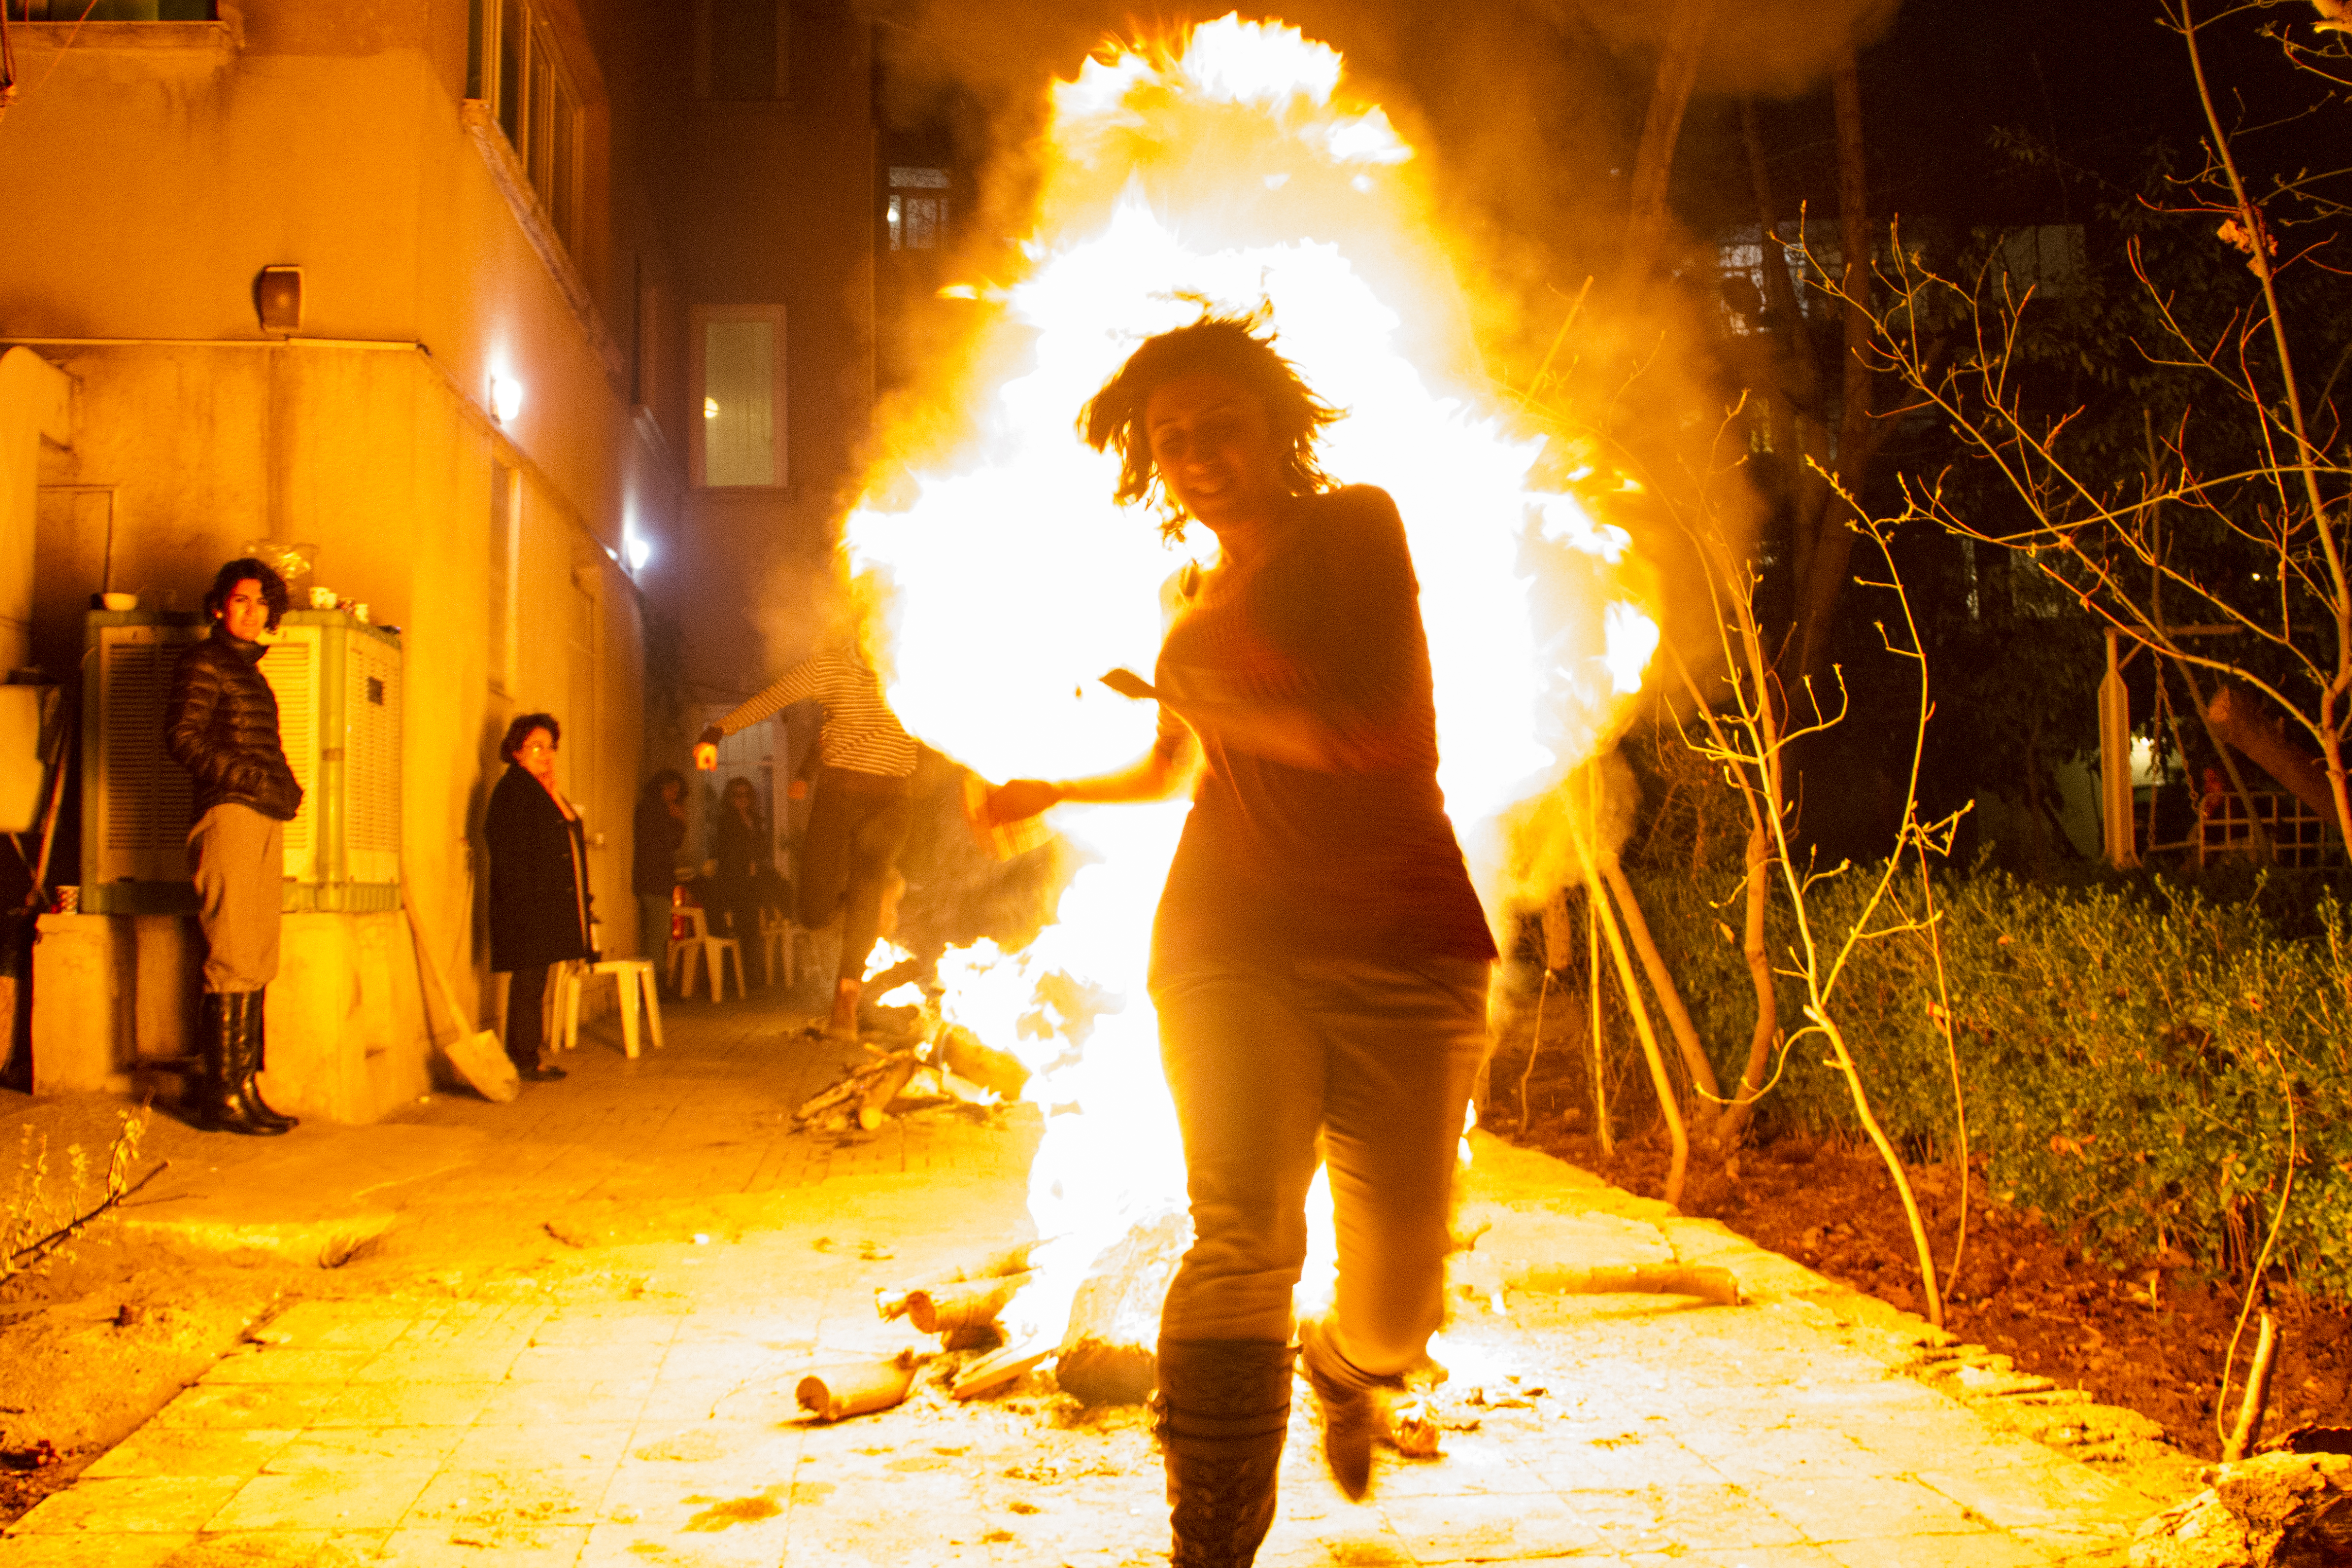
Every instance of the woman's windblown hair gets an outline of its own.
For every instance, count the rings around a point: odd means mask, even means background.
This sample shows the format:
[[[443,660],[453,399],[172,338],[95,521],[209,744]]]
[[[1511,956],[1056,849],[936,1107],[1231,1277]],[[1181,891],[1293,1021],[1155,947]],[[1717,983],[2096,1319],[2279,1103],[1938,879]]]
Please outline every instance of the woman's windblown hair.
[[[1096,450],[1117,449],[1122,463],[1116,500],[1122,505],[1151,500],[1161,513],[1161,530],[1171,538],[1181,538],[1184,516],[1167,491],[1153,462],[1144,422],[1148,400],[1160,386],[1182,376],[1207,372],[1230,377],[1260,398],[1275,438],[1284,448],[1284,473],[1289,493],[1301,496],[1334,488],[1334,482],[1319,465],[1315,448],[1321,431],[1343,414],[1318,396],[1274,345],[1274,335],[1264,331],[1269,311],[1263,306],[1246,315],[1203,314],[1197,321],[1146,339],[1087,405],[1078,422],[1084,437]]]

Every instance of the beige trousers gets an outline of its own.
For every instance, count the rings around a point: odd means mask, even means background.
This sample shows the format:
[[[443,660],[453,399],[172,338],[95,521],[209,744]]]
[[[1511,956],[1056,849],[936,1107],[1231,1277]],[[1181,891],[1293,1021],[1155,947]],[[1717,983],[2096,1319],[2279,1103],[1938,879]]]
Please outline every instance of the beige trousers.
[[[1319,1156],[1328,1160],[1339,1248],[1333,1329],[1343,1356],[1375,1375],[1402,1372],[1415,1363],[1442,1319],[1452,1181],[1470,1086],[1486,1051],[1486,962],[1433,957],[1410,965],[1300,958],[1164,975],[1154,987],[1165,1069],[1181,1128],[1195,1238],[1166,1295],[1161,1322],[1162,1340],[1286,1342],[1292,1333],[1291,1294],[1307,1251],[1306,1201]]]
[[[275,979],[278,966],[283,875],[283,824],[243,804],[225,803],[208,809],[191,829],[188,843],[191,868],[200,902],[199,920],[209,948],[203,976],[207,992],[236,993],[261,990]]]

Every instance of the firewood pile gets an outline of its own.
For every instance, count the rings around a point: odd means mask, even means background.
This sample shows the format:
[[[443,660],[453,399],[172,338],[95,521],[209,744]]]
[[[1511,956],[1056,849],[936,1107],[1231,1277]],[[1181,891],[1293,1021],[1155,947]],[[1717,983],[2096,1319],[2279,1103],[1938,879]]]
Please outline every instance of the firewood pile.
[[[907,1350],[886,1361],[817,1369],[801,1380],[795,1394],[800,1405],[824,1422],[888,1408],[907,1399],[920,1367],[940,1353],[978,1350],[993,1351],[963,1368],[950,1386],[954,1398],[968,1399],[1000,1389],[1051,1355],[1055,1347],[1005,1346],[997,1318],[1034,1276],[1030,1268],[1031,1246],[1024,1244],[941,1277],[883,1287],[876,1291],[877,1314],[886,1321],[905,1320],[917,1332],[938,1338],[938,1351]]]
[[[908,1044],[890,1048],[866,1044],[870,1060],[856,1065],[841,1079],[804,1101],[794,1113],[794,1131],[845,1131],[854,1127],[869,1132],[879,1129],[888,1118],[929,1110],[989,1106],[1018,1100],[1029,1075],[1017,1058],[985,1045],[968,1030],[941,1019],[928,1005],[920,1012]]]

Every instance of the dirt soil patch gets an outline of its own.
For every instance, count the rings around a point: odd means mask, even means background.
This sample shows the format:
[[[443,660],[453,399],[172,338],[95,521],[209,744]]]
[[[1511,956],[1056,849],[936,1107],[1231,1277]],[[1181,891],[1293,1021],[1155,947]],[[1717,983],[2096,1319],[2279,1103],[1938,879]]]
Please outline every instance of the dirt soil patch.
[[[2150,1417],[2182,1451],[2212,1460],[2221,1453],[2214,1408],[2242,1299],[2237,1289],[2202,1278],[2186,1258],[2166,1258],[2124,1271],[2089,1255],[2035,1212],[2020,1212],[1990,1202],[1980,1169],[1969,1184],[1966,1239],[1957,1277],[1946,1282],[1948,1330],[2012,1358],[2018,1368]],[[1908,1311],[1922,1310],[1916,1257],[1892,1181],[1875,1152],[1787,1137],[1743,1149],[1727,1163],[1694,1151],[1681,1209],[1710,1218],[1841,1283]],[[2352,1313],[2278,1288],[2268,1303],[2284,1337],[2263,1432],[2308,1424],[2352,1425]],[[1637,1194],[1659,1195],[1669,1163],[1663,1135],[1617,1140],[1613,1154],[1602,1152],[1580,1110],[1537,1116],[1522,1136],[1499,1111],[1489,1130],[1589,1170]],[[1917,1166],[1909,1172],[1942,1271],[1950,1269],[1961,1205],[1959,1184],[1948,1166]],[[2255,1337],[2250,1318],[2237,1348],[2230,1397],[2232,1418]]]
[[[294,1279],[292,1269],[228,1267],[158,1255],[153,1247],[127,1247],[102,1237],[77,1243],[70,1257],[41,1273],[20,1276],[0,1287],[0,1525],[15,1520],[136,1428],[184,1386],[197,1379],[253,1325],[271,1314]]]

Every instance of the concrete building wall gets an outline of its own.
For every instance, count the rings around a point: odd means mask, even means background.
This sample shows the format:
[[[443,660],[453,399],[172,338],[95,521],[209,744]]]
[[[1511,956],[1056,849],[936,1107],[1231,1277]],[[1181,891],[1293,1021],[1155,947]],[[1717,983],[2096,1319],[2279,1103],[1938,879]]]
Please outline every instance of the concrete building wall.
[[[248,0],[216,23],[89,24],[60,59],[65,25],[12,28],[25,93],[0,132],[0,175],[14,237],[0,260],[0,342],[29,345],[75,380],[73,444],[43,454],[36,656],[70,662],[88,595],[101,586],[140,593],[147,605],[194,609],[214,568],[253,539],[318,543],[316,582],[402,627],[407,668],[403,828],[414,905],[469,1011],[484,1010],[479,823],[507,720],[542,708],[564,721],[563,778],[591,829],[591,870],[611,952],[631,947],[627,837],[642,748],[644,614],[624,561],[629,541],[674,534],[679,460],[634,408],[633,366],[609,324],[616,309],[633,335],[640,274],[669,269],[646,194],[611,192],[612,146],[625,141],[641,169],[647,141],[614,135],[614,105],[591,40],[627,37],[638,8],[614,1],[544,7],[583,106],[580,218],[555,264],[495,125],[466,104],[468,9],[463,0],[322,7],[290,0]],[[519,503],[510,658],[495,611],[494,476],[510,474]],[[255,276],[267,264],[303,268],[303,319],[295,342],[262,331],[252,302]],[[493,416],[492,382],[519,383],[521,405],[503,425]],[[425,1042],[415,1032],[396,1048],[422,1059]]]

